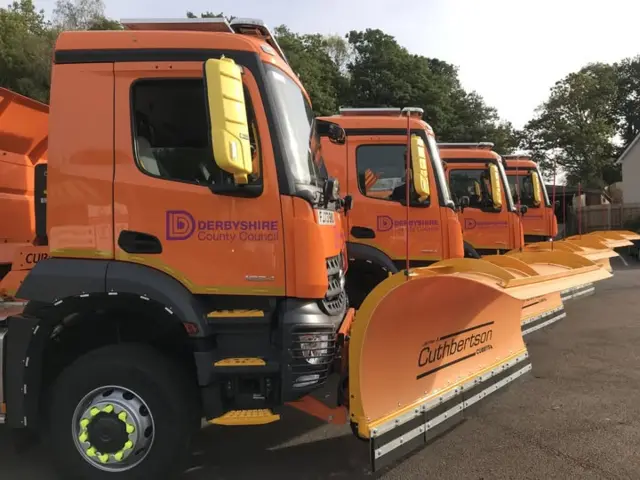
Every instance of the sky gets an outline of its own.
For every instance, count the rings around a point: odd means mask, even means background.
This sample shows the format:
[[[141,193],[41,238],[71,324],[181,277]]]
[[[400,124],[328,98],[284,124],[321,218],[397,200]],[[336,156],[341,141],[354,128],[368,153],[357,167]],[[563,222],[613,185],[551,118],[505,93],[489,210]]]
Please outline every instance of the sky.
[[[475,90],[506,119],[519,129],[534,116],[536,107],[546,100],[553,83],[590,62],[612,62],[640,54],[640,43],[638,39],[638,21],[640,17],[640,0],[630,0],[424,0],[414,3],[389,0],[325,0],[313,2],[297,0],[104,0],[107,16],[115,19],[132,18],[167,18],[184,17],[187,10],[199,13],[207,10],[234,16],[260,18],[272,28],[282,24],[299,33],[344,34],[351,30],[378,28],[395,37],[399,43],[413,53],[443,60],[457,66],[462,84],[469,91]],[[50,14],[56,0],[35,0],[35,5]]]

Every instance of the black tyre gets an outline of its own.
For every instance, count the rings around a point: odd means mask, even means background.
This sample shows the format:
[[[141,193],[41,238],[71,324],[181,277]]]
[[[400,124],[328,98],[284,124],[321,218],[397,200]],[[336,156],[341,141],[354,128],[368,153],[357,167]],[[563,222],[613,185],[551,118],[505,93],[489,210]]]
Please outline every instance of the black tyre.
[[[363,262],[358,262],[350,266],[346,276],[346,290],[349,301],[349,305],[357,310],[370,292],[387,277],[388,273],[380,267],[376,265],[370,264]]]
[[[182,367],[145,344],[120,344],[100,348],[81,357],[63,371],[52,386],[48,430],[49,442],[62,479],[118,480],[149,479],[155,480],[176,478],[180,474],[189,451],[191,436],[199,426],[200,412],[195,379]]]
[[[471,245],[466,242],[464,242],[464,256],[465,258],[469,258],[480,259],[481,257],[478,253]]]

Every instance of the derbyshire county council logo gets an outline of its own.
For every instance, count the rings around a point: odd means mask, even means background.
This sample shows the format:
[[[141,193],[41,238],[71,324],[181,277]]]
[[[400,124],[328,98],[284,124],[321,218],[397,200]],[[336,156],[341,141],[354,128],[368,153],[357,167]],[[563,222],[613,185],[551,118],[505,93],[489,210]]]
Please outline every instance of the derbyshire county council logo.
[[[392,218],[388,216],[384,215],[380,216],[377,216],[377,230],[381,232],[388,231],[392,229],[394,225],[394,222]]]
[[[192,215],[186,211],[178,210],[171,210],[166,212],[166,240],[185,240],[191,237],[195,231],[196,223]]]

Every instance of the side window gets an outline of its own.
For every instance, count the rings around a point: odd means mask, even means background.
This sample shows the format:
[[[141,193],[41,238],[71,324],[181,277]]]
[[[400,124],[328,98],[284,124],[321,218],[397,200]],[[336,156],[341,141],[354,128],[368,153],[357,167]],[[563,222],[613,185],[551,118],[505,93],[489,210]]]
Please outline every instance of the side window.
[[[358,186],[361,193],[366,196],[379,199],[399,202],[405,200],[406,196],[405,186],[406,174],[406,145],[363,145],[358,147],[356,151],[356,163],[358,179]],[[414,201],[419,201],[412,184],[411,187],[411,195]]]
[[[465,196],[469,197],[471,208],[485,208],[493,205],[491,198],[491,182],[488,170],[451,170],[450,177],[450,189],[456,203],[459,203],[461,197]]]
[[[133,133],[135,157],[139,167],[146,173],[163,179],[205,185],[223,183],[233,184],[233,176],[218,168],[213,159],[209,139],[205,94],[202,79],[150,79],[136,82],[132,87]],[[262,181],[261,174],[260,143],[252,104],[248,93],[245,88],[250,137],[255,173],[249,181],[256,184]]]
[[[514,203],[518,204],[518,198],[519,196],[521,205],[525,205],[530,208],[535,208],[533,192],[533,184],[530,177],[527,175],[522,175],[516,176],[508,176],[514,202]]]

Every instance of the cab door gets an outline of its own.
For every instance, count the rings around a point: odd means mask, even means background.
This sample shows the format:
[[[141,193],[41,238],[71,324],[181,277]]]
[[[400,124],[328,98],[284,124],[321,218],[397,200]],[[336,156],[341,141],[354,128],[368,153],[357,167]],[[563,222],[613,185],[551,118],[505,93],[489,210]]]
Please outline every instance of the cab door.
[[[350,242],[369,245],[381,251],[401,267],[406,260],[407,209],[405,205],[406,137],[397,135],[375,136],[352,136],[348,137],[348,193],[354,197],[354,206],[348,216],[348,237]],[[410,260],[416,265],[443,260],[443,227],[438,206],[437,189],[433,175],[429,175],[431,199],[422,203],[413,203],[409,210],[409,220],[408,224]]]
[[[450,166],[448,170],[450,191],[458,203],[463,196],[468,196],[470,205],[458,214],[463,231],[464,240],[473,246],[477,250],[504,250],[509,247],[510,239],[510,228],[504,200],[500,210],[494,209],[491,194],[491,180],[488,169],[475,169],[455,168]]]
[[[208,186],[210,182],[226,183],[229,178],[215,164],[209,143],[202,62],[134,62],[115,64],[115,165],[114,196],[116,260],[143,264],[165,272],[180,281],[193,293],[251,295],[285,295],[283,228],[280,202],[268,125],[256,81],[250,69],[245,67],[243,77],[254,161],[259,166],[257,175],[251,181],[262,185],[262,193],[254,199],[213,194]]]

